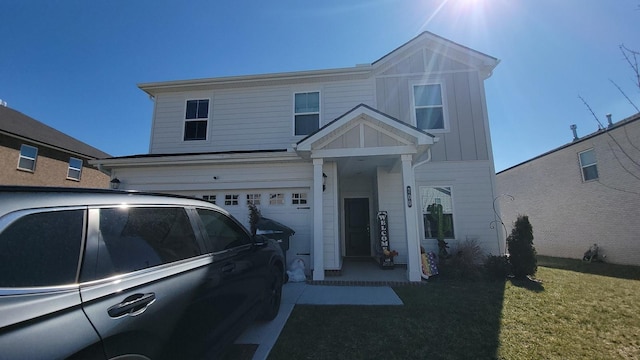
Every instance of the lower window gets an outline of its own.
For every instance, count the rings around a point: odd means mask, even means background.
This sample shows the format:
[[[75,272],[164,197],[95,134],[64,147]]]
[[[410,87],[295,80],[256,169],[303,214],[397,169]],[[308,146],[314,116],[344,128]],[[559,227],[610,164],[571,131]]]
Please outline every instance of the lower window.
[[[420,192],[422,208],[424,229],[425,233],[425,238],[455,238],[453,215],[453,209],[452,192],[451,187],[442,186],[444,187],[420,187]]]

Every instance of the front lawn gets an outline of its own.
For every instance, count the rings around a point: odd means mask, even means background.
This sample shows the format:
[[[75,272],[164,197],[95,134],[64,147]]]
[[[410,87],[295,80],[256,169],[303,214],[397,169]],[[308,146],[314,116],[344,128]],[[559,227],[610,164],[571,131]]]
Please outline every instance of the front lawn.
[[[537,278],[542,282],[488,281],[469,281],[440,278],[424,286],[406,286],[394,288],[406,306],[296,306],[268,359],[548,359],[640,359],[640,268],[597,263],[590,264],[572,260],[540,257]]]

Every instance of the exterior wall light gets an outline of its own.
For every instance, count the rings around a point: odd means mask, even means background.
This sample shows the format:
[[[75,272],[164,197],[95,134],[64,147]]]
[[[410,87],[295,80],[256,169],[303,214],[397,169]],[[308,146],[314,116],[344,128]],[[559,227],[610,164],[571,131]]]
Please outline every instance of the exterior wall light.
[[[110,187],[115,190],[119,189],[120,183],[121,183],[119,179],[116,177],[117,178],[113,178],[110,182]]]
[[[322,175],[322,181],[323,189],[323,193],[326,189],[326,182],[327,176],[324,172]]]

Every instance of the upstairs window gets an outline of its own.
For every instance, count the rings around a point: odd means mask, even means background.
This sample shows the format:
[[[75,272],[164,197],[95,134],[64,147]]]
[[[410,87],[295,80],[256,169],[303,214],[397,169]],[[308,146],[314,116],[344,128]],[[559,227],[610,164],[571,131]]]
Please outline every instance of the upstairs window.
[[[426,85],[416,85],[413,87],[414,107],[416,127],[423,130],[446,130],[447,126],[445,117],[442,93],[442,88],[440,84],[430,84]]]
[[[582,171],[583,181],[587,181],[594,180],[598,179],[598,173],[595,153],[596,152],[592,149],[579,153],[579,158],[580,164]]]
[[[307,92],[303,93],[295,93],[294,118],[294,133],[296,136],[301,135],[308,135],[319,129],[320,115],[320,92]]]
[[[186,108],[184,132],[184,141],[201,140],[206,140],[207,134],[207,127],[209,115],[209,99],[201,99],[199,100],[187,100]]]
[[[32,172],[36,171],[35,170],[38,148],[27,145],[22,144],[21,146],[19,160],[18,165],[18,169]]]
[[[71,157],[69,161],[68,172],[67,177],[68,179],[77,180],[79,181],[81,176],[83,161],[80,159],[75,158]]]

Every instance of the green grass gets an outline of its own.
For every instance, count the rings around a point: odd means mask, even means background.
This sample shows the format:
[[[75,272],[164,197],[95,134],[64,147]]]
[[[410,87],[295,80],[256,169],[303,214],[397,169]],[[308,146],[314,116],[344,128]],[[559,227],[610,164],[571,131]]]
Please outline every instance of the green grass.
[[[538,281],[469,281],[441,278],[424,286],[408,286],[394,288],[406,306],[296,306],[268,359],[565,359],[640,359],[640,268],[598,263],[589,264],[567,259],[539,258]]]

